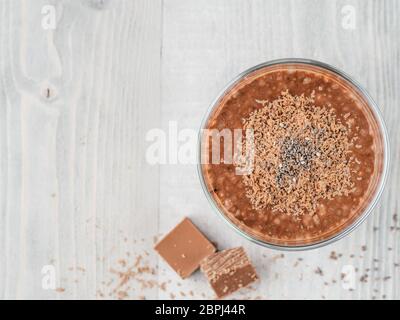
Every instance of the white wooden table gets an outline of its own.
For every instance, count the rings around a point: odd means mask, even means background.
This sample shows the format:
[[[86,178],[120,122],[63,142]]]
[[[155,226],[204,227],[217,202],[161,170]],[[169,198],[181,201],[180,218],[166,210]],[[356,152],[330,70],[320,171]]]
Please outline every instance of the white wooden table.
[[[339,0],[252,0],[24,0],[0,0],[0,298],[81,299],[212,298],[213,294],[200,273],[182,282],[152,250],[155,238],[166,232],[185,216],[189,216],[221,249],[244,245],[262,280],[252,288],[237,294],[231,298],[294,299],[400,299],[400,224],[397,220],[400,177],[399,166],[400,102],[400,2],[396,0],[371,1]],[[333,245],[313,251],[283,254],[249,243],[236,234],[213,212],[201,190],[195,165],[150,165],[144,156],[149,145],[145,134],[152,128],[167,128],[170,122],[176,121],[179,129],[197,129],[208,105],[226,83],[244,69],[265,61],[285,57],[305,57],[327,62],[351,74],[364,85],[379,104],[386,120],[391,139],[392,161],[390,179],[379,205],[365,223],[349,236]]]

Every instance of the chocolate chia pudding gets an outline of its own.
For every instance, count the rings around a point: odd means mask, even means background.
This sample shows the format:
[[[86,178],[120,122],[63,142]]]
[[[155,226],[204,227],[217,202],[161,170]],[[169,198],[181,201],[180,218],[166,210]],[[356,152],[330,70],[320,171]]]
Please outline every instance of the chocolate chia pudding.
[[[378,198],[382,189],[387,167],[387,141],[382,121],[370,99],[346,76],[323,64],[302,61],[268,63],[253,69],[231,85],[216,102],[205,121],[201,144],[201,178],[210,198],[221,214],[243,233],[263,244],[280,247],[307,247],[326,242],[346,234],[363,220]],[[231,162],[227,160],[225,151],[238,147],[239,155],[236,150]],[[224,132],[216,140],[210,139],[210,132]],[[233,141],[227,139],[226,132],[232,132]],[[241,132],[239,142],[233,132]],[[250,169],[241,173],[239,169],[246,166]],[[217,161],[213,158],[217,149]]]

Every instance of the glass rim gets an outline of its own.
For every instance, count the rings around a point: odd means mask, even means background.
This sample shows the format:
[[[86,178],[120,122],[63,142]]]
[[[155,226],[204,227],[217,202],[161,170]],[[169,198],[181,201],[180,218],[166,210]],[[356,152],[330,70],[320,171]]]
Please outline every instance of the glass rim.
[[[246,239],[261,246],[276,250],[291,251],[298,251],[316,249],[328,245],[341,239],[348,235],[363,223],[371,213],[377,204],[384,190],[389,171],[390,157],[390,146],[387,128],[381,112],[377,104],[367,91],[359,83],[346,73],[330,65],[316,60],[300,58],[287,58],[273,60],[256,65],[242,72],[235,77],[218,93],[216,97],[209,106],[202,120],[198,136],[198,141],[197,170],[201,185],[204,193],[213,210],[237,233]],[[314,66],[322,68],[332,72],[347,81],[356,88],[365,100],[370,108],[376,120],[382,136],[383,157],[382,168],[382,172],[373,195],[369,203],[352,223],[328,238],[308,244],[294,245],[288,245],[276,244],[256,238],[246,232],[237,226],[234,222],[230,220],[218,205],[208,190],[204,178],[201,161],[202,145],[202,132],[205,128],[210,116],[220,100],[231,88],[246,76],[253,72],[263,68],[280,64],[301,64]]]

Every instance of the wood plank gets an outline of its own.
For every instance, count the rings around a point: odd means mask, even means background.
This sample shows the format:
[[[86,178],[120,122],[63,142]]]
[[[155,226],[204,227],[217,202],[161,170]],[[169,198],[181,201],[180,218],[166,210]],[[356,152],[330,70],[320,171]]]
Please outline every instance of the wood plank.
[[[180,128],[197,128],[209,104],[228,81],[245,69],[262,62],[278,58],[293,57],[313,58],[334,65],[350,74],[365,86],[381,107],[385,117],[392,140],[393,155],[399,154],[398,138],[399,134],[396,124],[400,117],[396,102],[399,98],[399,46],[398,35],[400,27],[397,17],[400,11],[399,3],[395,1],[283,1],[189,1],[169,0],[164,5],[163,53],[162,60],[163,109],[162,120],[165,126],[169,120],[177,120]],[[222,248],[244,245],[254,262],[262,280],[255,290],[251,290],[237,297],[278,299],[285,298],[293,299],[322,298],[342,299],[361,298],[399,298],[399,268],[394,265],[399,262],[398,230],[391,230],[399,224],[393,220],[393,214],[397,212],[398,202],[396,194],[399,184],[398,164],[393,163],[391,178],[380,204],[368,221],[347,238],[327,247],[309,252],[285,253],[282,258],[279,252],[261,248],[242,239],[228,228],[213,212],[202,193],[198,180],[195,166],[169,166],[161,168],[161,193],[160,212],[161,230],[166,231],[184,215],[189,215]],[[173,290],[195,291],[197,297],[209,291],[200,280],[200,274]],[[343,18],[347,11],[342,12],[343,6],[351,4],[356,15],[355,30],[342,28]],[[341,279],[341,273],[349,269],[354,271],[355,290],[349,290]],[[160,276],[178,281],[173,273],[162,264]],[[340,257],[336,260],[329,258],[333,251]],[[360,280],[365,274],[369,275],[365,282]],[[322,275],[317,271],[319,267],[322,271]]]
[[[136,288],[118,287],[119,276],[109,270],[124,270],[124,264],[134,264],[138,255],[151,250],[153,242],[152,235],[158,232],[158,171],[148,165],[143,155],[146,147],[144,133],[159,122],[160,96],[159,77],[160,69],[161,1],[51,1],[57,13],[57,25],[55,30],[44,30],[41,23],[44,16],[40,11],[49,1],[7,1],[0,3],[0,45],[1,85],[0,96],[1,124],[0,217],[2,262],[0,266],[0,298],[114,298],[127,295],[132,298],[145,294],[149,297],[157,297],[156,287],[141,291]],[[42,274],[44,265],[55,266],[57,291],[43,289],[42,281],[48,273]],[[145,258],[156,265],[156,256]]]

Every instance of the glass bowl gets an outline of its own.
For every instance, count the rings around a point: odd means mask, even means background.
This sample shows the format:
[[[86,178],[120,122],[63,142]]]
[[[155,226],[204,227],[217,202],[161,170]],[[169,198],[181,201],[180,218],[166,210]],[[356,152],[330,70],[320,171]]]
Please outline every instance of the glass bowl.
[[[206,113],[202,121],[198,141],[198,173],[202,188],[206,196],[214,211],[232,228],[243,237],[262,246],[274,249],[291,251],[312,249],[327,245],[343,238],[360,225],[369,215],[377,203],[383,191],[389,168],[389,144],[387,130],[382,116],[376,104],[366,90],[361,87],[358,83],[345,73],[336,68],[324,63],[307,59],[296,59],[285,59],[275,60],[257,65],[241,73],[228,84],[211,104]],[[267,241],[242,224],[233,221],[233,218],[228,216],[208,190],[203,171],[202,156],[203,140],[203,132],[207,127],[210,117],[223,98],[232,90],[245,81],[260,72],[269,68],[292,67],[296,68],[303,65],[308,68],[314,68],[339,78],[362,99],[366,108],[364,111],[371,115],[375,122],[378,131],[377,136],[379,139],[379,152],[376,152],[376,157],[379,157],[379,170],[373,183],[373,190],[363,205],[358,214],[351,218],[345,226],[341,226],[336,232],[316,241],[305,241],[301,243],[290,244]]]

